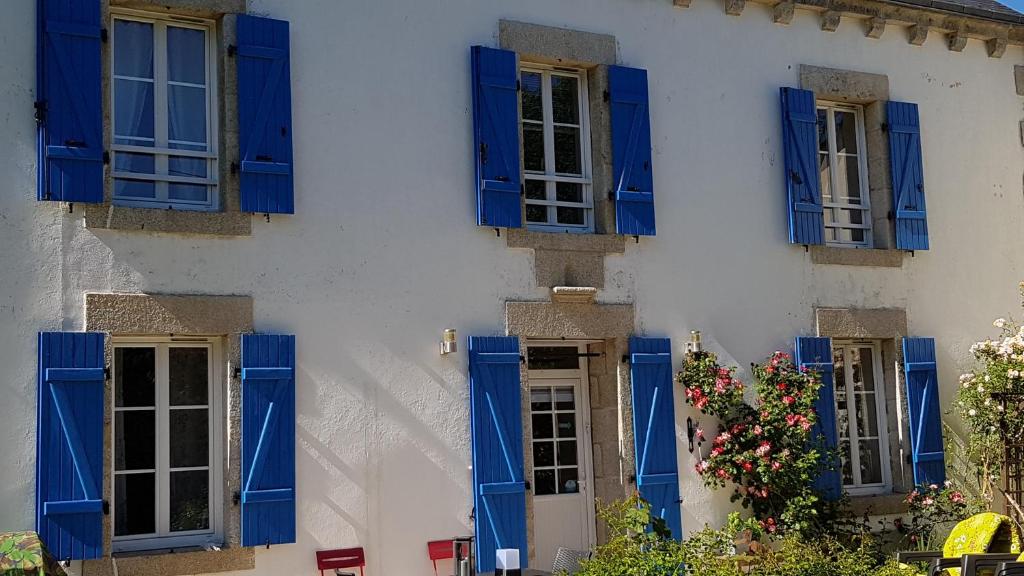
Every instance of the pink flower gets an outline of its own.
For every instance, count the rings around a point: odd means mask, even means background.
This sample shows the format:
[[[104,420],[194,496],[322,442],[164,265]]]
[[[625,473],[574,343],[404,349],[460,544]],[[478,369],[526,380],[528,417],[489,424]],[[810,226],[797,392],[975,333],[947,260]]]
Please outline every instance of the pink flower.
[[[724,452],[723,448],[719,447],[716,447],[711,450],[710,456],[715,457],[719,456]]]
[[[700,461],[695,467],[696,471],[700,474],[704,474],[710,466],[709,462],[705,460]]]
[[[763,432],[763,428],[759,425],[755,425],[753,429],[753,433],[756,435],[761,435]]]
[[[700,441],[704,441],[705,437],[703,429],[698,427],[695,432],[695,433],[696,438]]]
[[[930,497],[927,497],[923,499],[922,504],[925,506],[930,506],[934,503],[934,499]]]
[[[950,494],[950,500],[955,503],[964,503],[965,499],[962,493],[958,491],[956,491]]]
[[[779,382],[776,386],[779,391],[786,391],[788,387],[785,383]]]
[[[791,405],[796,402],[795,401],[795,397],[787,395],[782,397],[782,402],[787,405]]]
[[[755,454],[759,457],[766,457],[770,452],[771,448],[771,444],[768,442],[762,442],[755,451]]]
[[[773,461],[771,464],[771,469],[772,471],[776,471],[781,470],[782,466],[781,462],[777,461]]]
[[[812,423],[808,420],[807,419],[803,419],[800,424],[801,428],[805,431],[809,431],[812,427]]]
[[[722,479],[726,479],[729,478],[729,473],[724,469],[720,468],[716,470],[716,476],[717,476]]]
[[[753,471],[753,465],[752,463],[748,461],[744,461],[741,465],[744,471],[749,472]]]
[[[728,432],[723,432],[723,433],[719,435],[718,439],[721,439],[722,442],[727,442],[732,439],[732,435]]]

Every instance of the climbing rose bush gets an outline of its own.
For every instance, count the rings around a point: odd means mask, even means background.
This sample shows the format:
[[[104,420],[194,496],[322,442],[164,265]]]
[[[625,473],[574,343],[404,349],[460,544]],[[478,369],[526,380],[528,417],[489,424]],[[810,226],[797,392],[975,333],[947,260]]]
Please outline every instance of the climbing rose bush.
[[[819,471],[823,452],[820,441],[812,436],[817,417],[813,407],[818,397],[820,380],[815,373],[796,368],[788,354],[776,352],[763,363],[752,367],[757,398],[751,405],[743,400],[744,385],[735,378],[735,368],[722,368],[713,353],[700,352],[687,355],[683,369],[677,379],[683,388],[686,401],[704,414],[719,418],[721,425],[708,451],[700,441],[701,459],[695,467],[707,487],[716,488],[733,487],[732,499],[750,509],[762,528],[771,534],[789,531],[808,532],[817,527],[821,499],[811,486]],[[703,440],[703,430],[698,430],[697,440]]]

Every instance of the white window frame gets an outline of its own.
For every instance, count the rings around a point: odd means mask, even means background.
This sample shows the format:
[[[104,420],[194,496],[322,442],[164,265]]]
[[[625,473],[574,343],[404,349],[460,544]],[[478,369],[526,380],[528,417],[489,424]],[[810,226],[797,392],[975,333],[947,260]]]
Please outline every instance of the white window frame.
[[[110,74],[110,106],[111,178],[116,179],[155,182],[156,195],[154,199],[116,197],[111,193],[112,201],[115,205],[197,211],[215,211],[219,209],[218,107],[219,89],[217,82],[217,38],[216,22],[212,20],[124,9],[112,9],[110,19],[111,41],[109,66]],[[115,93],[117,76],[114,71],[117,36],[114,24],[116,20],[144,22],[153,25],[154,39],[154,147],[114,144]],[[159,145],[168,143],[168,84],[190,85],[185,83],[168,81],[167,74],[166,30],[169,24],[180,27],[206,31],[206,85],[207,151],[182,150]],[[155,174],[147,174],[117,171],[115,159],[118,152],[153,155],[155,160]],[[168,170],[169,156],[207,159],[207,178],[170,175]],[[168,183],[196,184],[208,186],[208,201],[171,200],[168,196]]]
[[[112,348],[155,347],[156,377],[155,389],[156,415],[156,490],[157,504],[155,534],[115,536],[113,524],[116,518],[116,476],[120,473],[115,469],[116,431],[116,417],[112,419],[110,430],[111,460],[111,509],[110,516],[113,553],[149,550],[223,545],[223,512],[224,412],[223,403],[224,371],[222,365],[222,346],[219,338],[185,337],[113,337]],[[167,349],[173,347],[200,347],[209,349],[208,383],[209,441],[210,501],[209,528],[205,530],[171,532],[169,526],[170,489],[169,484],[170,471],[168,442],[169,432],[169,397]],[[133,408],[116,407],[115,394],[110,393],[110,403],[113,414]],[[112,374],[112,383],[116,383],[116,374]],[[187,408],[175,405],[175,409]]]
[[[889,450],[886,393],[880,343],[876,341],[850,340],[839,340],[832,343],[833,353],[838,348],[842,348],[844,361],[844,380],[846,387],[848,418],[847,438],[850,442],[851,452],[850,463],[854,484],[844,484],[843,489],[852,496],[886,493],[892,490],[891,460]],[[853,364],[849,361],[851,349],[871,349],[873,373],[875,385],[875,405],[877,421],[880,465],[882,482],[878,483],[860,483],[860,457],[856,423],[856,407],[852,400],[858,394],[853,387]],[[838,412],[838,395],[834,399],[835,404],[837,432],[839,423]]]
[[[544,181],[546,185],[546,200],[524,199],[525,204],[548,206],[548,223],[526,222],[527,229],[551,232],[594,233],[594,202],[593,197],[589,100],[586,70],[560,67],[528,62],[520,62],[518,78],[525,72],[542,74],[542,96],[545,172],[526,170],[524,161],[524,188],[526,180]],[[581,176],[558,174],[555,170],[553,106],[551,92],[551,75],[574,77],[578,82]],[[582,185],[582,203],[557,201],[555,182],[568,182]],[[578,225],[557,223],[556,210],[557,206],[582,208],[584,213],[584,224]],[[523,123],[537,123],[537,121],[523,119],[520,96],[519,101],[519,126],[521,147],[523,140]],[[573,126],[568,124],[558,125]]]
[[[829,172],[831,179],[829,186],[831,201],[826,201],[823,188],[821,192],[823,208],[827,210],[831,209],[862,210],[863,224],[839,223],[825,221],[826,233],[829,228],[843,230],[859,229],[864,230],[864,242],[859,242],[828,239],[830,235],[826,234],[826,244],[843,247],[873,248],[872,219],[867,168],[866,140],[865,133],[863,107],[858,105],[837,103],[819,100],[816,104],[816,113],[822,109],[826,110],[828,140]],[[841,179],[845,179],[846,174],[840,175],[837,169],[839,156],[851,157],[848,153],[840,154],[837,150],[835,120],[835,111],[854,113],[859,184],[861,203],[855,204],[835,198],[834,192],[840,189]],[[816,150],[816,158],[821,155],[821,150]]]

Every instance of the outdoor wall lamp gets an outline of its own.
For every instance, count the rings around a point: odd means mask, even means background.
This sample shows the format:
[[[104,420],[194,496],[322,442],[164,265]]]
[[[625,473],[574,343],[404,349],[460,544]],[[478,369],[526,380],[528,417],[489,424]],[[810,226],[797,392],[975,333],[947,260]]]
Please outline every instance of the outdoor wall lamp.
[[[457,334],[456,329],[448,328],[443,331],[443,337],[440,346],[440,353],[442,356],[459,351],[458,350],[457,343]]]
[[[686,350],[689,354],[690,353],[702,352],[701,332],[697,330],[691,332],[690,341],[687,343]]]

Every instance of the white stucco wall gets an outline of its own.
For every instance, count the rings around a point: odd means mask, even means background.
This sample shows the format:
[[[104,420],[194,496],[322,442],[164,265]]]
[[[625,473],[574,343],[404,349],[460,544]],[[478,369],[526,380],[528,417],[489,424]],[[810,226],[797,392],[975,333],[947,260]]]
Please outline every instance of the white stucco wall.
[[[741,366],[792,345],[793,336],[813,333],[813,306],[906,307],[912,335],[935,336],[943,392],[949,400],[973,339],[992,333],[991,319],[1017,310],[1017,284],[1024,276],[1019,240],[1024,206],[1019,128],[1023,100],[1014,93],[1013,68],[1024,52],[1012,45],[1001,59],[988,58],[983,43],[971,39],[963,53],[952,53],[935,33],[922,48],[909,45],[901,28],[890,26],[881,40],[866,39],[858,22],[844,19],[837,33],[821,32],[816,15],[798,10],[791,26],[773,25],[769,9],[749,4],[741,17],[726,16],[719,2],[696,0],[690,9],[673,8],[668,0],[371,2],[250,0],[251,12],[291,21],[296,216],[253,219],[252,237],[224,239],[97,231],[84,228],[81,212],[35,201],[34,5],[32,0],[8,2],[0,26],[0,381],[0,427],[5,465],[0,469],[0,530],[34,527],[35,332],[84,327],[84,292],[252,294],[257,330],[297,334],[298,544],[257,550],[256,575],[313,573],[315,549],[364,545],[371,575],[423,575],[431,573],[424,542],[469,532],[470,490],[466,336],[504,333],[504,301],[547,298],[534,284],[531,257],[475,223],[468,46],[495,45],[499,17],[612,34],[618,39],[621,63],[649,70],[658,236],[627,243],[626,254],[608,257],[602,302],[636,302],[638,334],[673,337],[678,355],[690,330],[703,330],[708,348]],[[800,63],[889,75],[891,98],[920,104],[931,247],[893,270],[811,265],[809,253],[788,243],[777,87],[797,86]],[[728,509],[726,493],[703,490],[685,450],[685,418],[695,414],[676,398],[685,528],[720,523]],[[436,351],[444,327],[459,329],[461,352],[442,358]]]

